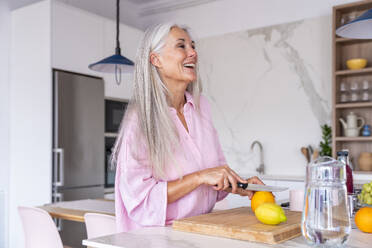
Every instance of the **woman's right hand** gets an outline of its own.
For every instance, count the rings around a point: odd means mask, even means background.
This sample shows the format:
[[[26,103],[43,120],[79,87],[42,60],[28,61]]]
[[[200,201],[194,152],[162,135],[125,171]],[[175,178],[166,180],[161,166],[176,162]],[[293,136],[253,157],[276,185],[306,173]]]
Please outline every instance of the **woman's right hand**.
[[[225,190],[229,188],[231,183],[232,191],[231,189],[232,194],[237,192],[237,182],[246,183],[248,183],[248,181],[243,179],[227,165],[222,165],[224,166],[220,166],[199,171],[199,174],[200,184],[204,184],[212,186],[214,189],[219,191],[221,190]]]

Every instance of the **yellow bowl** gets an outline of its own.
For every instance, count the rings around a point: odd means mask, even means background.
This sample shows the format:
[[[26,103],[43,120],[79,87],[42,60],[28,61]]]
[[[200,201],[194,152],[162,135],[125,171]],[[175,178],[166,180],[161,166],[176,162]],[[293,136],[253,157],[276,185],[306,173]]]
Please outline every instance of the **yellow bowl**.
[[[346,64],[348,68],[352,70],[361,69],[365,67],[366,67],[367,63],[367,60],[362,58],[357,58],[353,59],[350,59],[346,61]]]

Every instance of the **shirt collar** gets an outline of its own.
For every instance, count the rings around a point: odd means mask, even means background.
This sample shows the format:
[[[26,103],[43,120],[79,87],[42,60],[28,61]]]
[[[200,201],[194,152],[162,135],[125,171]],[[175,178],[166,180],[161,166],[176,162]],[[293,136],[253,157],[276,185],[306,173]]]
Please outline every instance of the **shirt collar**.
[[[193,98],[192,94],[191,94],[187,91],[185,91],[186,102],[184,108],[186,105],[190,105],[195,109],[194,101]],[[177,113],[176,109],[172,107],[170,107],[168,108],[172,111],[170,112]]]
[[[188,91],[185,91],[186,100],[186,104],[189,104],[187,103],[191,104],[194,109],[195,107],[193,97]]]

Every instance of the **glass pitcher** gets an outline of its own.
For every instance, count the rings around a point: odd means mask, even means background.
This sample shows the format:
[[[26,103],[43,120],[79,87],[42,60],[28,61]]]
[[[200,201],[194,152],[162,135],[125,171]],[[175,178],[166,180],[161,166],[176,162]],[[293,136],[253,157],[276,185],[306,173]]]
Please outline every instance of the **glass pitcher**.
[[[321,157],[308,165],[306,175],[306,183],[304,204],[301,227],[303,236],[310,244],[323,247],[339,247],[346,243],[351,230],[350,223],[350,218],[347,203],[346,174],[346,169],[344,164],[330,157]]]

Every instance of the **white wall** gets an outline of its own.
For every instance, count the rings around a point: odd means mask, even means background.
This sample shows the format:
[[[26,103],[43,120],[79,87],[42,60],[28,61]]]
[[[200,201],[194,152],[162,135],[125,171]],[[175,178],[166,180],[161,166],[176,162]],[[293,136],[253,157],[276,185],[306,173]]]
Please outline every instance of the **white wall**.
[[[180,24],[185,24],[191,28],[196,34],[196,39],[233,32],[283,23],[321,16],[332,14],[332,6],[350,2],[354,2],[358,0],[313,0],[311,1],[301,0],[219,0],[208,3],[166,13],[161,13],[145,16],[140,19],[143,29],[154,23],[163,22],[173,20]]]
[[[57,1],[53,5],[53,25],[52,34],[53,50],[52,63],[54,68],[77,72],[87,74],[103,77],[105,82],[105,95],[111,97],[126,99],[130,99],[132,92],[132,76],[128,74],[123,74],[121,85],[116,85],[114,74],[98,73],[88,69],[88,65],[92,63],[114,54],[115,50],[116,25],[114,21]],[[120,39],[122,55],[134,61],[137,47],[143,32],[137,29],[121,24],[120,25]]]
[[[87,67],[90,63],[94,62],[114,52],[114,33],[115,27],[114,22],[90,13],[50,0],[45,0],[10,12],[1,5],[0,20],[0,31],[8,34],[9,39],[2,39],[0,43],[1,86],[0,84],[1,136],[4,132],[5,139],[0,138],[1,153],[9,154],[9,167],[6,155],[0,157],[2,164],[0,178],[0,190],[9,188],[9,225],[8,229],[9,241],[8,247],[16,248],[23,247],[23,232],[17,209],[18,205],[36,206],[51,202],[51,172],[52,122],[52,80],[51,67],[105,77],[105,95],[120,98],[129,98],[131,94],[131,84],[129,76],[125,76],[121,85],[117,87],[112,74],[101,74],[90,71]],[[137,44],[142,35],[141,31],[121,24],[121,38],[123,54],[134,60]],[[10,54],[9,70],[10,84],[6,82],[8,63],[6,57]],[[8,144],[6,137],[10,137]]]
[[[8,202],[7,197],[9,189],[9,61],[10,39],[11,32],[10,28],[11,18],[11,13],[7,1],[0,1],[0,78],[0,149],[0,247],[6,247],[7,243],[8,229],[7,230],[8,218]]]
[[[241,175],[256,174],[255,170],[260,163],[258,149],[251,151],[251,145],[254,140],[258,140],[262,143],[264,150],[265,173],[272,175],[305,175],[306,160],[300,151],[301,147],[311,145],[318,148],[321,137],[321,125],[330,123],[331,117],[331,36],[329,31],[332,27],[331,15],[294,22],[215,36],[202,39],[197,42],[201,78],[203,83],[204,94],[208,96],[211,102],[214,123],[218,131],[224,153],[230,166]]]
[[[318,146],[321,136],[320,125],[330,121],[331,58],[331,19],[333,6],[354,1],[356,0],[316,0],[312,1],[286,0],[220,0],[167,13],[161,13],[143,17],[143,25],[172,20],[190,27],[200,53],[200,67],[205,93],[210,98],[214,120],[226,156],[230,166],[244,174],[255,174],[255,166],[259,165],[258,153],[251,153],[250,146],[253,140],[257,139],[263,142],[266,168],[266,173],[277,175],[304,175],[306,162],[300,151],[300,147],[309,145]],[[307,25],[288,24],[295,21],[303,22]],[[298,27],[292,33],[290,25]],[[316,20],[311,24],[307,24],[309,20]],[[298,54],[296,59],[291,52]],[[286,100],[280,100],[284,95]],[[250,31],[255,35],[249,36]],[[307,38],[308,32],[312,34]],[[319,106],[323,103],[327,106]],[[301,69],[305,70],[302,75]]]
[[[12,12],[11,27],[12,32],[10,72],[11,79],[10,92],[10,188],[9,247],[15,248],[23,247],[23,232],[17,209],[18,205],[36,206],[51,202],[51,162],[52,132],[51,103],[52,99],[51,76],[51,38],[50,34],[51,26],[51,5],[50,0],[45,0]]]

